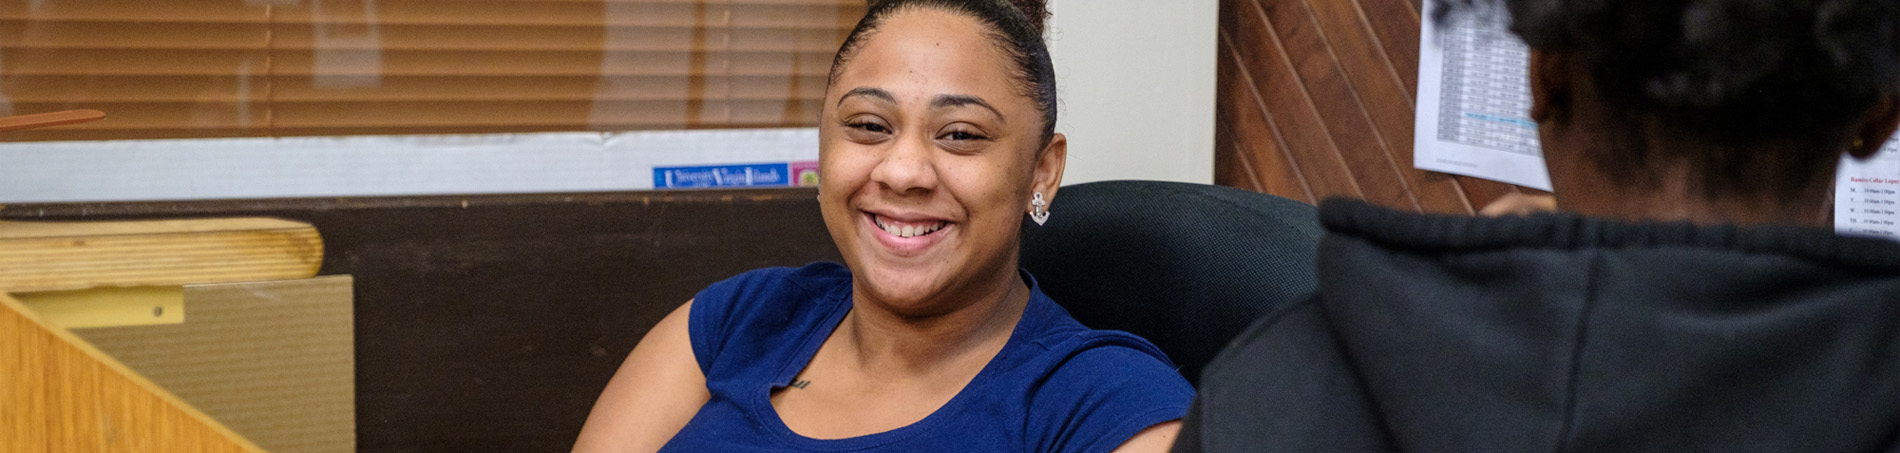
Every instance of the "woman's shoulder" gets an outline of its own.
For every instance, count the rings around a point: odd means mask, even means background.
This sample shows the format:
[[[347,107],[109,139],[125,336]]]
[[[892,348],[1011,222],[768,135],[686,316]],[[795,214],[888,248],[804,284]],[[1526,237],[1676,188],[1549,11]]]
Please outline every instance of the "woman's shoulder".
[[[814,327],[841,304],[848,293],[851,275],[844,266],[834,263],[815,263],[800,267],[778,267],[753,270],[710,285],[695,296],[688,317],[688,333],[703,372],[710,372],[714,361],[732,344],[755,345],[775,344],[774,337],[803,334],[804,327]]]
[[[1025,346],[1046,357],[1057,361],[1061,368],[1076,366],[1113,366],[1143,369],[1166,370],[1162,374],[1180,378],[1174,366],[1163,351],[1145,339],[1125,331],[1093,329],[1083,325],[1075,319],[1063,308],[1036,288],[1032,288],[1031,305],[1025,313]]]
[[[1125,383],[1134,383],[1177,392],[1191,398],[1192,390],[1170,359],[1157,347],[1141,337],[1122,331],[1081,328],[1042,336],[1028,345],[1046,361],[1050,382],[1088,387],[1113,386]]]
[[[1036,449],[1040,451],[1108,451],[1147,427],[1183,417],[1194,396],[1194,391],[1163,352],[1149,342],[1135,335],[1121,331],[1089,329],[1067,317],[1067,313],[1050,302],[1044,316],[1060,318],[1045,321],[1049,327],[1024,344],[1026,361],[1038,376],[1028,395],[1032,409],[1028,423],[1030,432],[1041,444]]]

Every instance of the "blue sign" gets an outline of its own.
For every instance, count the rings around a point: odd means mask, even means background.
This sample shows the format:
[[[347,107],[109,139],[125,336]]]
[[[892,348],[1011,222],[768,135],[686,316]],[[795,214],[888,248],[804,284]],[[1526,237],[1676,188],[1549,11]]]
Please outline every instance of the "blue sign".
[[[726,165],[675,167],[654,167],[654,188],[659,189],[739,187],[786,187],[791,185],[789,163],[770,164]]]

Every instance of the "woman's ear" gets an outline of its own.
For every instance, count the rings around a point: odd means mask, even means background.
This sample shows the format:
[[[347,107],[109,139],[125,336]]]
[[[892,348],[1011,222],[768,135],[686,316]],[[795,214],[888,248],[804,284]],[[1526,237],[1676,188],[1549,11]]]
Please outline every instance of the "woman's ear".
[[[1530,114],[1532,120],[1541,123],[1563,118],[1569,113],[1572,90],[1571,57],[1565,54],[1532,50],[1530,54],[1528,73],[1532,102]]]
[[[1033,175],[1031,187],[1032,193],[1041,193],[1051,205],[1060,186],[1066,163],[1066,137],[1062,134],[1058,133],[1053,135],[1049,143],[1037,154],[1033,169]],[[1024,208],[1027,212],[1031,207],[1026,205]]]
[[[1860,127],[1856,129],[1854,138],[1861,146],[1849,146],[1848,153],[1856,159],[1866,159],[1871,157],[1883,148],[1900,126],[1900,95],[1888,95],[1879,100],[1868,110]]]

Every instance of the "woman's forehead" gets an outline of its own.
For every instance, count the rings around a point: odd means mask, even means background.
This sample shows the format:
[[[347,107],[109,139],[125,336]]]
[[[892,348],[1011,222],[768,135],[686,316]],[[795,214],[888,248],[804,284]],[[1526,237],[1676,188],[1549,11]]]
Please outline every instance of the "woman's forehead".
[[[837,82],[827,95],[834,99],[858,88],[873,87],[889,92],[901,103],[926,102],[945,94],[978,96],[992,103],[1031,104],[1030,100],[1017,89],[1016,73],[1006,52],[1000,49],[982,24],[971,18],[947,12],[926,9],[896,13],[883,23],[877,32],[871,34],[841,70]]]

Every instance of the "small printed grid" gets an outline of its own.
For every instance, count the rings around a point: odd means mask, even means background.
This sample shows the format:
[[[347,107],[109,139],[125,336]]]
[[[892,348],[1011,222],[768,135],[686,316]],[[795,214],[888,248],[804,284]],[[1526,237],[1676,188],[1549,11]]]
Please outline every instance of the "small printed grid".
[[[1445,47],[1438,135],[1444,141],[1533,156],[1541,156],[1535,123],[1527,117],[1531,103],[1527,80],[1528,47],[1504,30],[1475,17],[1457,19],[1438,38]]]

